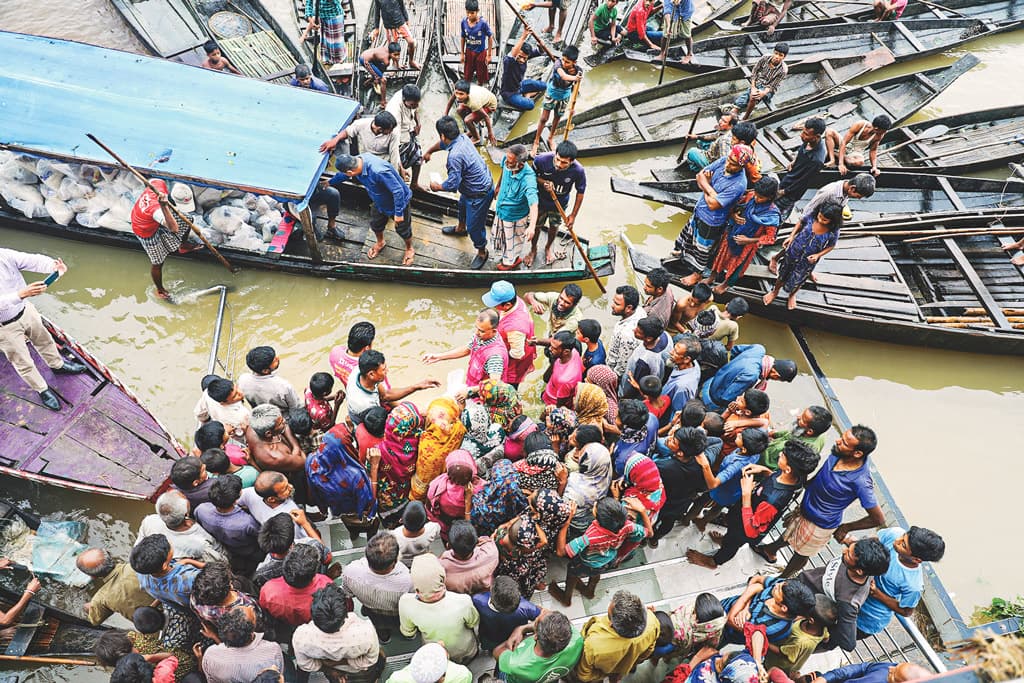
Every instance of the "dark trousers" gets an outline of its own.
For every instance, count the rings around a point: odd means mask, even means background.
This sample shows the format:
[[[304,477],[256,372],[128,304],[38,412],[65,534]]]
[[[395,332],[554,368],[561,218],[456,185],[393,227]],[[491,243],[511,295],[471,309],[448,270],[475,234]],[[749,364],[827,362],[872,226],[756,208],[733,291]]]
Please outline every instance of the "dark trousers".
[[[465,224],[474,247],[478,250],[483,250],[487,248],[486,227],[487,215],[489,207],[494,196],[493,187],[484,194],[472,197],[465,194],[460,194],[459,205],[459,221]]]

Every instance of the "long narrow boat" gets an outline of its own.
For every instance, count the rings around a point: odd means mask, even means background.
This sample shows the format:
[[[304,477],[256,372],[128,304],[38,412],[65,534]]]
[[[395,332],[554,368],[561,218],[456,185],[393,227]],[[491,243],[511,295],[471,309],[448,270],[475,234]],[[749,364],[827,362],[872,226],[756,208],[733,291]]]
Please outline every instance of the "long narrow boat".
[[[358,45],[356,30],[355,10],[353,0],[341,0],[340,4],[344,13],[344,34],[346,47],[348,52],[346,62],[354,64],[358,56],[356,52]],[[315,17],[320,0],[293,0],[297,29],[301,35],[304,31],[308,23],[305,14],[307,5],[312,7]],[[311,36],[303,47],[314,57],[318,57],[318,38]]]
[[[815,270],[816,282],[808,282],[797,294],[797,309],[787,311],[785,294],[767,307],[761,300],[774,284],[774,276],[768,272],[764,253],[760,253],[740,281],[726,293],[725,300],[738,296],[750,303],[751,313],[774,320],[821,329],[838,334],[881,341],[993,354],[1023,355],[1024,343],[1024,268],[1011,264],[1011,253],[1001,249],[1024,233],[1024,212],[1007,214],[997,213],[982,217],[951,214],[924,214],[897,223],[880,224],[842,235],[835,249],[822,259]],[[1021,232],[1016,235],[957,236],[907,244],[905,236],[890,234],[907,230],[948,230],[970,228],[990,228],[994,219]],[[629,257],[635,269],[643,273],[661,264],[674,273],[673,262],[665,263],[628,245]]]
[[[88,492],[137,499],[154,499],[166,488],[172,461],[187,453],[140,401],[108,368],[52,322],[43,321],[64,357],[86,364],[88,372],[76,375],[59,375],[52,373],[33,348],[32,355],[37,367],[62,404],[60,412],[54,412],[41,405],[39,397],[18,375],[9,362],[0,363],[0,472],[30,481]]]
[[[1012,177],[1006,180],[938,175],[927,175],[904,173],[886,173],[879,177],[875,193],[871,198],[852,200],[850,206],[855,222],[872,221],[910,214],[1001,208],[1024,208],[1024,180]],[[694,180],[663,182],[636,182],[613,176],[610,180],[612,192],[657,202],[690,211],[703,194]],[[819,177],[814,187],[808,189],[802,197],[808,201],[822,184],[839,179],[838,173],[833,172]]]
[[[296,64],[310,62],[311,58],[296,46],[277,21],[258,0],[111,0],[137,36],[155,55],[195,66],[199,66],[206,57],[202,46],[210,39],[216,40],[224,55],[247,77],[285,84],[291,79]],[[312,65],[315,75],[334,87],[321,64],[313,61]]]
[[[0,653],[13,658],[16,663],[19,658],[26,658],[26,663],[37,664],[66,664],[65,660],[94,661],[93,649],[96,641],[109,627],[91,625],[87,620],[42,602],[34,598],[26,607],[20,616],[17,623],[10,628],[0,632]],[[19,601],[21,595],[0,585],[0,609],[6,611]]]
[[[738,33],[695,42],[693,62],[686,64],[681,63],[683,55],[678,48],[669,50],[666,65],[691,72],[699,72],[725,68],[741,64],[751,66],[764,55],[771,53],[775,44],[785,41],[789,46],[788,61],[795,62],[823,55],[831,58],[860,55],[878,47],[889,48],[897,62],[946,51],[979,37],[1022,28],[1021,22],[999,25],[977,19],[916,19],[886,22],[865,22],[853,24],[833,24],[792,29],[783,27],[769,36],[766,32]],[[659,53],[627,50],[625,56],[632,60],[660,64]]]
[[[108,167],[107,155],[84,136],[89,131],[118,151],[128,163],[148,174],[195,185],[250,193],[293,204],[302,219],[301,228],[285,225],[257,247],[221,246],[221,253],[235,265],[339,278],[344,277],[433,285],[478,287],[500,278],[518,282],[552,282],[587,278],[587,269],[577,249],[550,265],[537,263],[530,269],[501,272],[493,260],[482,270],[469,269],[474,253],[467,240],[442,235],[440,228],[458,214],[457,202],[452,197],[430,194],[414,198],[412,227],[417,255],[412,266],[402,266],[401,241],[390,227],[387,232],[388,248],[372,261],[364,255],[373,240],[369,227],[369,204],[364,189],[346,184],[340,223],[346,230],[345,240],[320,242],[307,204],[327,165],[327,157],[318,152],[319,144],[351,121],[359,107],[355,101],[297,89],[288,89],[165,61],[67,41],[0,32],[0,53],[20,55],[23,61],[10,67],[0,85],[0,147],[22,155]],[[0,201],[0,226],[131,248],[141,248],[128,227],[85,227],[78,218],[64,226],[46,216],[29,217]],[[615,251],[610,245],[583,245],[600,275],[614,272]],[[163,95],[158,100],[136,86],[143,78]],[[214,108],[196,108],[188,103],[217,99],[223,104]],[[76,108],[60,106],[70,88],[76,93]],[[214,258],[203,249],[188,256]],[[216,135],[196,136],[200,130],[218,131]],[[38,63],[49,65],[45,73],[38,72]],[[250,103],[261,103],[256,116]]]
[[[582,156],[622,152],[682,141],[688,131],[694,114],[700,110],[697,130],[709,130],[717,122],[720,103],[730,102],[749,88],[749,69],[744,66],[689,77],[637,92],[577,113],[573,120],[572,138]],[[812,100],[861,75],[893,62],[887,50],[877,50],[867,55],[794,64],[779,89],[766,113],[780,111],[791,105]],[[533,134],[526,134],[508,142],[526,143]]]
[[[785,168],[801,144],[800,133],[804,121],[811,117],[822,117],[829,127],[844,133],[855,122],[862,119],[870,120],[880,114],[887,114],[895,124],[901,123],[930,102],[958,78],[979,63],[979,58],[969,53],[950,65],[895,77],[852,88],[764,116],[758,122],[758,135],[756,147],[762,168],[772,170]],[[655,178],[661,182],[690,178],[694,176],[684,165],[678,168],[653,171]]]
[[[440,0],[437,12],[435,26],[435,39],[444,76],[450,90],[454,90],[454,84],[463,77],[463,66],[460,62],[461,30],[461,22],[465,15],[465,0]],[[499,75],[501,60],[501,17],[503,8],[500,0],[479,0],[480,19],[487,21],[494,35],[492,39],[495,46],[489,65],[492,89],[496,89],[499,84]]]
[[[409,18],[408,25],[415,44],[415,53],[416,61],[422,68],[418,70],[408,67],[408,45],[404,40],[400,40],[401,52],[399,63],[404,68],[388,70],[387,93],[392,94],[398,91],[406,84],[413,83],[423,87],[426,81],[427,69],[435,27],[435,3],[406,0],[405,4]],[[363,50],[384,45],[387,41],[387,32],[383,24],[377,2],[373,1],[370,5],[361,44]],[[380,107],[380,99],[373,89],[369,78],[361,78],[359,98],[364,108],[371,112]]]

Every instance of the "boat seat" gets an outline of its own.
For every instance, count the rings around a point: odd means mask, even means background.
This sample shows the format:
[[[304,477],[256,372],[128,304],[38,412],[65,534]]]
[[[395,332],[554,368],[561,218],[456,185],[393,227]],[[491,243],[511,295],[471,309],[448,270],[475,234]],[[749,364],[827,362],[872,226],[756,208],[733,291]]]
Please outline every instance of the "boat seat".
[[[43,625],[44,607],[34,602],[30,602],[23,611],[20,622],[17,626],[13,636],[5,652],[6,656],[23,656],[28,650],[34,638],[39,627]]]

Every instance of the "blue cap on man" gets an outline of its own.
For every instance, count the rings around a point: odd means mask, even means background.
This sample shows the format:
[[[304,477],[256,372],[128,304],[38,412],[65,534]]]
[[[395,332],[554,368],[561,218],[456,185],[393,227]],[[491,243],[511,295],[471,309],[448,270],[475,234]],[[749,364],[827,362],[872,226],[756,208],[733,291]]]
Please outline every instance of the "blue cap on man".
[[[516,292],[513,284],[507,281],[499,280],[492,284],[491,289],[482,296],[483,303],[488,307],[494,307],[498,305],[512,301],[516,298]]]

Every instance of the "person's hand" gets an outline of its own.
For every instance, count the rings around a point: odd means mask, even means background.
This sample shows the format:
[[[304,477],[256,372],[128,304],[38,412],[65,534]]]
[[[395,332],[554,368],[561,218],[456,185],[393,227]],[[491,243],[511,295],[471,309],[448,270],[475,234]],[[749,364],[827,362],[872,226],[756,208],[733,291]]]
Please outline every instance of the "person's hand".
[[[737,243],[741,245],[753,244],[758,242],[760,238],[756,237],[740,236],[733,237]],[[745,224],[745,219],[743,219],[742,223],[739,221],[735,221],[738,223]]]
[[[459,59],[459,63],[462,64],[466,63],[465,62],[465,53],[463,52],[464,53],[460,53]]]
[[[742,631],[745,623],[749,622],[750,612],[749,608],[744,608],[737,611],[729,620],[731,625],[737,630]]]
[[[576,218],[575,214],[569,214],[564,221],[564,223],[567,229],[573,229]]]
[[[841,525],[834,531],[833,536],[838,543],[846,544],[847,540],[848,532],[845,526]]]
[[[635,389],[639,391],[640,388],[638,383],[633,376],[632,372],[627,373],[627,379],[630,385]]]
[[[567,481],[569,474],[568,470],[563,464],[559,463],[556,466],[555,474],[556,478],[560,485],[565,484]]]
[[[754,477],[754,473],[749,471],[744,470],[741,475],[740,480],[740,484],[741,492],[748,495],[752,493],[756,483]]]
[[[619,499],[621,494],[622,486],[622,479],[617,479],[611,482],[609,491],[612,497]]]
[[[396,225],[401,224],[404,220],[404,215],[399,214],[394,216],[393,219]]]
[[[696,462],[703,468],[706,467],[710,467],[710,465],[706,455],[702,452],[695,457]]]
[[[46,291],[47,286],[44,282],[40,281],[32,284],[19,291],[18,294],[21,299],[25,299],[34,296],[38,295]]]
[[[419,390],[429,389],[434,388],[440,387],[440,383],[437,379],[429,378],[420,382],[416,385]]]
[[[768,672],[764,668],[762,663],[758,662],[757,665],[759,683],[768,683],[769,679]]]
[[[845,163],[839,163],[838,168],[839,173],[842,175],[846,175],[848,172],[848,168]]]
[[[407,184],[409,184],[411,180],[411,171],[407,169],[402,169],[401,174],[403,181]]]
[[[541,315],[545,312],[545,308],[543,304],[537,301],[534,301],[531,306],[531,310],[532,310],[534,314]]]
[[[424,152],[422,158],[423,162],[429,162],[432,155],[432,152],[428,151]],[[433,186],[436,183],[431,183],[431,189],[434,189]]]
[[[872,166],[870,171],[872,175],[876,176],[880,175],[880,170],[876,167]]]
[[[546,191],[553,190],[554,186],[551,181],[547,180],[538,179],[538,184]]]
[[[319,147],[319,153],[326,153],[333,152],[336,146],[336,143],[332,137],[331,139],[324,141]]]
[[[676,411],[670,421],[670,425],[674,425],[681,424],[682,411]]]
[[[421,358],[421,362],[428,365],[438,362],[439,358],[438,358],[437,354],[427,353],[429,354],[424,354]]]
[[[8,558],[0,558],[0,570],[10,570],[14,568],[10,566],[14,563]]]
[[[592,36],[591,40],[591,44],[593,48],[597,48],[599,44],[599,42],[596,36]]]
[[[41,584],[39,580],[34,576],[33,576],[28,583],[25,588],[25,592],[30,592],[34,594],[38,592],[41,588]]]
[[[377,447],[372,447],[367,449],[367,460],[370,465],[375,465],[380,462],[381,456],[381,450]]]
[[[54,262],[54,270],[63,276],[67,272],[68,268],[61,258],[57,258]]]
[[[201,659],[203,654],[200,642],[196,642],[192,647],[192,651],[196,659]]]
[[[527,242],[531,242],[535,234],[536,229],[536,225],[530,225],[527,230],[524,236],[524,240]]]
[[[569,511],[568,520],[566,523],[567,525],[575,515],[579,506],[575,500],[571,500],[569,504]]]
[[[807,261],[812,264],[817,264],[821,257],[821,255],[819,254],[813,254],[807,257]]]
[[[307,522],[306,513],[302,510],[297,508],[295,509],[289,510],[288,514],[292,518],[294,522],[300,526],[304,526]]]

